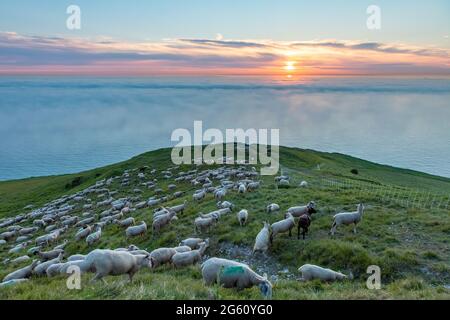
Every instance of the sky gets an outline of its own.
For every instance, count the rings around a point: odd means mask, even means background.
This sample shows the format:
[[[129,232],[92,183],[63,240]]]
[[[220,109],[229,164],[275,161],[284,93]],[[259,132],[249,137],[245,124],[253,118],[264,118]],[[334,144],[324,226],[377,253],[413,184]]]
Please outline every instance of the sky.
[[[353,0],[342,1],[260,0],[163,0],[127,0],[86,0],[56,1],[9,0],[0,2],[0,74],[94,74],[103,75],[202,74],[287,75],[392,75],[450,75],[450,2],[446,0],[417,1],[405,0],[375,1]],[[70,30],[66,27],[67,7],[74,4],[81,8],[81,30]],[[377,5],[381,11],[380,29],[370,30],[365,23],[369,16],[366,11],[369,5]]]

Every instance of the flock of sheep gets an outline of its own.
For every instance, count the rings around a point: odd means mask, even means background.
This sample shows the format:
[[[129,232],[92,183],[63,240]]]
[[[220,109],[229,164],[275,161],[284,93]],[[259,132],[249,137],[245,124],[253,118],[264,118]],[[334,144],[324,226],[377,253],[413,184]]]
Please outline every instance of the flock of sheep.
[[[256,169],[247,165],[200,170],[173,173],[180,167],[173,167],[159,172],[148,167],[124,171],[122,175],[99,181],[94,185],[72,195],[64,196],[34,210],[31,205],[24,208],[30,212],[0,219],[0,245],[17,258],[5,259],[4,263],[13,265],[30,261],[30,264],[7,275],[3,280],[0,287],[11,285],[28,280],[33,276],[53,276],[70,273],[75,267],[83,273],[91,272],[96,273],[91,281],[100,280],[109,275],[129,275],[130,282],[141,267],[154,268],[167,264],[179,268],[200,263],[210,243],[208,238],[204,239],[197,236],[214,227],[224,215],[230,215],[235,209],[235,205],[225,199],[229,193],[243,194],[257,191],[261,186]],[[217,209],[207,213],[199,213],[193,222],[196,236],[182,240],[177,246],[158,248],[150,252],[143,250],[132,244],[125,248],[107,249],[94,248],[87,255],[75,254],[65,258],[65,246],[71,241],[85,241],[89,247],[95,247],[102,237],[102,231],[114,224],[124,228],[124,236],[128,239],[144,235],[149,231],[145,220],[136,224],[135,217],[136,210],[149,210],[153,216],[151,228],[154,238],[181,216],[188,205],[188,201],[172,207],[164,206],[166,202],[185,196],[185,192],[176,190],[181,183],[190,184],[195,190],[192,195],[192,204],[201,203],[209,193],[217,200]],[[201,272],[206,285],[217,283],[224,287],[242,289],[258,285],[264,298],[272,298],[272,285],[266,275],[261,276],[244,263],[212,256],[201,264]],[[271,225],[265,222],[255,239],[253,253],[260,252],[266,253],[277,235],[291,232],[297,224],[297,237],[305,237],[311,222],[311,215],[316,212],[316,204],[311,201],[305,205],[288,208],[283,218]],[[346,278],[342,273],[306,263],[298,269],[305,281],[315,279],[330,281]],[[343,224],[354,224],[355,229],[363,214],[364,206],[359,204],[356,212],[344,212],[335,215],[330,233],[334,235],[336,228]],[[240,226],[245,227],[249,217],[249,210],[241,209],[235,213]],[[134,186],[128,196],[118,198],[119,191],[111,189],[116,185],[121,189]],[[266,206],[266,214],[277,214],[280,210],[280,205],[273,203]],[[167,186],[168,192],[164,192],[158,185],[157,175],[172,183]],[[141,199],[142,188],[152,189],[155,195],[144,201]],[[289,185],[289,176],[279,176],[274,179],[279,186]],[[76,232],[71,240],[65,235],[70,228]],[[299,187],[308,187],[307,182],[302,181]]]

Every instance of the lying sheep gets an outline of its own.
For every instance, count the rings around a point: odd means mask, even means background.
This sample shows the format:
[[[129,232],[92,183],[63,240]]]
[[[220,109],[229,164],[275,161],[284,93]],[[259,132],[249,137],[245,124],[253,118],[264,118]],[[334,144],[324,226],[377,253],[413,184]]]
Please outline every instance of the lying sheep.
[[[244,226],[246,224],[248,217],[248,211],[245,209],[243,209],[237,213],[237,216],[240,226]]]
[[[291,238],[292,234],[291,230],[295,225],[295,220],[291,213],[288,212],[286,215],[288,217],[280,221],[276,222],[271,225],[270,242],[271,244],[273,241],[273,239],[277,234],[282,233],[289,231],[289,235]]]
[[[197,233],[202,232],[206,230],[209,230],[213,224],[217,223],[219,219],[217,214],[216,216],[208,217],[209,218],[198,217],[194,220],[195,230]]]
[[[264,226],[263,227],[257,235],[253,249],[253,253],[259,251],[264,253],[268,251],[269,246],[270,236],[270,225],[266,222],[264,222]]]
[[[207,241],[209,241],[209,239],[193,238],[189,238],[182,240],[179,245],[180,246],[187,246],[191,248],[193,250],[197,249],[200,247],[200,243]]]
[[[126,229],[126,237],[132,237],[141,235],[142,237],[147,231],[147,224],[144,222],[146,221],[141,221],[141,224],[136,226],[131,226]]]
[[[295,217],[299,217],[304,214],[308,214],[310,215],[317,212],[315,209],[315,207],[316,205],[314,201],[310,201],[307,205],[303,206],[297,206],[291,207],[286,211],[289,213],[293,216]]]
[[[329,281],[342,280],[347,278],[347,276],[339,272],[337,272],[327,268],[323,268],[319,266],[310,264],[305,264],[298,269],[302,274],[301,281],[307,281],[311,280],[318,279],[322,281]]]
[[[280,206],[278,204],[272,203],[273,204],[269,204],[266,208],[267,213],[279,212],[278,211],[280,210]]]
[[[20,279],[29,278],[32,274],[33,269],[37,266],[39,262],[35,259],[31,264],[27,266],[10,273],[4,277],[3,282],[4,282],[16,279]]]
[[[364,208],[364,206],[361,202],[357,207],[357,211],[353,212],[345,212],[339,213],[333,216],[334,221],[333,222],[330,232],[333,236],[336,230],[337,226],[344,224],[345,225],[354,224],[354,228],[353,230],[356,235],[356,226],[361,220],[363,214]]]
[[[88,246],[90,246],[96,242],[97,242],[100,240],[102,232],[102,229],[100,225],[97,225],[97,230],[94,232],[90,234],[86,237],[86,242]]]
[[[204,262],[201,267],[203,280],[207,286],[216,283],[226,288],[236,288],[240,290],[258,285],[262,294],[266,299],[272,299],[272,285],[267,278],[267,275],[261,276],[252,270],[248,265],[234,261],[220,258],[213,257]]]
[[[135,273],[140,270],[141,267],[152,267],[150,256],[146,255],[132,255],[131,253],[124,251],[116,251],[105,249],[96,249],[88,254],[84,260],[87,265],[97,273],[95,275],[90,282],[102,279],[104,281],[103,277],[109,275],[117,275],[128,274],[131,283]]]
[[[174,254],[171,260],[172,263],[175,268],[183,267],[185,266],[192,265],[200,261],[204,253],[209,245],[209,241],[208,241],[201,243],[200,248],[196,250],[189,251],[183,252],[178,252]]]

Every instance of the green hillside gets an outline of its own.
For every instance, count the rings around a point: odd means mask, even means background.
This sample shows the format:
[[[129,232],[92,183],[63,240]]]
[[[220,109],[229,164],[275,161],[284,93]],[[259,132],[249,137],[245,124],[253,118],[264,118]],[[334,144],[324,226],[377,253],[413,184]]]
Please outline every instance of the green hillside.
[[[230,191],[225,198],[236,205],[234,213],[222,217],[210,232],[201,236],[210,238],[211,244],[205,255],[223,257],[247,262],[255,271],[268,273],[274,286],[273,299],[450,299],[450,179],[373,163],[341,154],[319,152],[294,148],[280,147],[281,173],[291,176],[291,185],[287,188],[278,188],[272,176],[261,176],[261,189],[243,195]],[[258,288],[240,291],[215,287],[205,287],[202,281],[199,265],[175,270],[169,266],[153,270],[140,270],[132,284],[124,277],[106,277],[107,283],[88,283],[93,274],[83,275],[82,290],[67,290],[65,277],[59,276],[52,279],[32,277],[31,281],[0,289],[0,299],[260,299]],[[166,192],[168,184],[173,183],[173,179],[164,179],[161,171],[173,166],[170,160],[170,149],[161,149],[140,155],[120,163],[76,174],[33,178],[12,181],[0,182],[0,218],[30,212],[23,208],[31,204],[36,208],[63,195],[73,194],[94,184],[99,180],[120,175],[127,169],[138,169],[147,166],[158,171],[153,177],[158,179],[158,186]],[[146,236],[127,240],[123,229],[111,224],[104,230],[98,248],[126,247],[131,243],[149,251],[159,247],[174,247],[184,238],[195,236],[193,221],[200,212],[206,213],[216,209],[216,201],[211,193],[200,204],[192,201],[192,192],[198,188],[187,182],[177,183],[177,191],[184,191],[184,196],[168,201],[164,206],[178,205],[187,200],[189,205],[179,219],[163,229],[159,235],[155,235],[149,230]],[[254,240],[264,221],[272,223],[281,219],[286,209],[292,206],[306,204],[311,199],[317,203],[318,213],[314,214],[307,240],[297,240],[296,233],[290,239],[286,233],[276,237],[267,257],[261,254],[251,255]],[[298,267],[306,263],[316,264],[353,275],[353,279],[335,283],[299,282]],[[357,234],[353,234],[352,227],[340,227],[333,238],[329,234],[333,215],[342,210],[354,211],[359,202],[365,203],[366,209]],[[366,270],[369,265],[377,265],[381,267],[382,287],[379,291],[366,289]],[[66,256],[77,253],[85,254],[91,250],[84,241],[74,242],[75,227],[61,237],[71,240],[66,249]],[[115,198],[133,195],[133,189],[138,186],[138,178],[134,175],[130,186],[122,187],[117,180],[108,188],[119,191]],[[133,212],[136,221],[144,220],[150,227],[153,209],[146,208]],[[9,255],[9,244],[0,246],[0,261],[24,255],[26,251]],[[249,223],[240,228],[235,213],[244,208],[249,211]],[[0,278],[29,262],[17,265],[5,264],[0,269]],[[265,207],[272,202],[278,203],[282,210],[277,214],[266,214]],[[142,188],[141,200],[145,200],[154,195],[154,190]],[[194,166],[182,166],[171,172],[188,171]],[[308,188],[297,187],[302,179],[308,182]],[[211,166],[203,165],[198,170],[206,169]],[[81,207],[73,213],[83,213]],[[41,229],[37,235],[45,234]]]

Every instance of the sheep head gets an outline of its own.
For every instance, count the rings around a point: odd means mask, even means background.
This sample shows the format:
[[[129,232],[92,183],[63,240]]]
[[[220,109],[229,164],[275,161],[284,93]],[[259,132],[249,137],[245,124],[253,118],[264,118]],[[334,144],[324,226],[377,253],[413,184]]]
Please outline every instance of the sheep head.
[[[259,284],[259,288],[261,293],[265,299],[272,299],[272,285],[268,279],[267,278],[267,274],[264,274],[263,276],[264,280]]]

